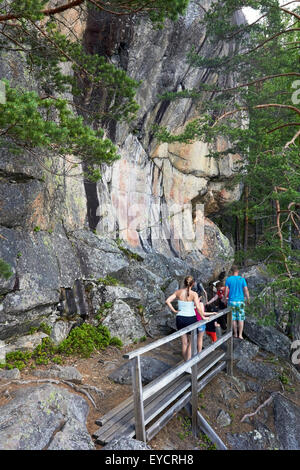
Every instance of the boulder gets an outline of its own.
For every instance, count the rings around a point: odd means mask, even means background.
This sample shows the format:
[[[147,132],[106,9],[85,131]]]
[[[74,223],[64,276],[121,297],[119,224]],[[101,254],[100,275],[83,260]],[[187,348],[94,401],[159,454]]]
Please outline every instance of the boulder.
[[[222,388],[222,392],[221,392],[223,400],[226,404],[228,404],[233,400],[239,398],[239,394],[234,387],[229,386],[228,384],[224,384],[224,387]]]
[[[262,363],[255,362],[247,359],[242,359],[235,365],[240,371],[249,376],[253,377],[262,381],[269,381],[277,378],[279,374],[273,366]]]
[[[244,391],[245,387],[244,383],[241,380],[234,376],[230,377],[226,375],[221,373],[217,379],[218,387],[217,387],[219,398],[220,403],[226,403],[226,406],[230,404],[232,400],[239,399],[240,393]]]
[[[140,358],[141,364],[141,376],[143,385],[147,384],[166,372],[170,367],[169,365],[155,358],[145,356]],[[124,384],[132,384],[131,367],[130,362],[127,362],[120,367],[112,372],[109,376],[110,379],[117,383]]]
[[[60,431],[56,433],[53,439],[47,449],[48,450],[95,450],[93,442],[90,435],[84,426],[77,419],[69,418]]]
[[[129,450],[138,450],[143,451],[148,450],[152,450],[152,448],[144,442],[132,438],[122,437],[117,437],[112,440],[105,445],[101,450],[111,450],[109,451],[116,450],[122,450],[120,451]]]
[[[0,339],[7,339],[25,334],[33,326],[37,326],[43,321],[47,322],[47,318],[55,311],[60,298],[60,287],[72,288],[76,279],[81,279],[81,271],[80,262],[72,245],[64,232],[60,228],[55,234],[40,230],[31,232],[26,232],[0,227],[0,257],[9,263],[12,269],[13,275],[9,280],[4,282],[0,281],[0,292],[6,294],[0,300]]]
[[[124,345],[127,345],[131,343],[135,340],[145,336],[145,329],[144,329],[140,318],[126,303],[121,300],[117,300],[109,311],[102,323],[103,325],[108,327],[112,336],[115,336],[121,339]]]
[[[246,391],[246,387],[244,382],[240,379],[239,378],[234,376],[230,376],[230,377],[226,379],[228,380],[231,386],[235,386],[238,390],[240,392],[244,392]]]
[[[255,396],[249,400],[245,403],[244,404],[244,408],[253,408],[257,406],[258,404],[258,400],[256,396]]]
[[[100,307],[104,304],[114,302],[118,300],[122,300],[131,307],[136,307],[140,305],[142,300],[142,296],[140,292],[134,289],[117,285],[117,286],[104,285],[100,283],[94,286],[93,287],[90,292],[90,297],[94,312],[97,312]]]
[[[259,383],[252,381],[248,381],[247,384],[247,389],[248,391],[252,391],[257,393],[261,392],[263,387],[261,383]]]
[[[168,311],[167,309],[165,310],[166,314],[166,319],[165,324],[166,328],[168,328],[170,333],[177,331],[176,322],[176,314],[172,313],[174,312]]]
[[[274,435],[265,425],[261,423],[257,423],[254,430],[249,432],[239,433],[227,433],[226,436],[229,445],[229,449],[234,450],[273,450],[278,449],[279,442]]]
[[[10,370],[0,369],[0,380],[11,380],[20,379],[21,375],[19,369],[15,368]]]
[[[216,421],[218,425],[222,427],[226,427],[230,425],[231,423],[231,419],[229,415],[226,411],[222,410],[220,410],[217,416]]]
[[[152,251],[154,252],[147,253],[143,261],[143,266],[153,273],[162,278],[171,282],[180,280],[190,273],[191,267],[183,260],[179,258],[170,257],[166,256],[161,253]]]
[[[245,277],[250,293],[250,295],[256,293],[260,293],[265,286],[273,280],[267,271],[266,267],[263,263],[258,265],[254,265],[240,270],[240,274],[241,274]]]
[[[149,321],[149,325],[147,325],[147,330],[149,330],[152,335],[155,336],[167,335],[177,330],[176,323],[176,315],[164,304],[163,308],[159,309],[150,316]]]
[[[43,339],[48,337],[48,335],[42,332],[37,332],[32,334],[23,336],[18,338],[14,341],[12,343],[8,343],[6,346],[6,353],[17,351],[33,351],[37,346],[41,344]]]
[[[78,384],[82,383],[83,377],[76,368],[72,366],[63,366],[56,365],[44,370],[37,370],[33,371],[33,375],[42,378],[55,378],[71,382]]]
[[[18,389],[14,394],[14,398],[0,408],[0,450],[45,450],[49,448],[88,450],[94,449],[94,444],[87,431],[86,421],[89,410],[89,406],[85,399],[62,388],[46,384],[41,386]]]
[[[236,360],[247,359],[251,359],[257,355],[259,351],[259,347],[248,341],[244,340],[234,339],[233,355],[233,359]]]
[[[56,291],[61,287],[72,287],[75,280],[81,277],[81,272],[80,261],[74,248],[64,232],[60,229],[55,233],[39,230],[31,232],[21,232],[14,230],[0,227],[0,233],[4,237],[0,247],[0,256],[8,262],[12,267],[14,274],[17,269],[18,276],[13,278],[15,286],[16,294],[24,291],[32,294],[32,303],[29,303],[30,297],[26,307],[21,306],[19,310],[27,310],[41,304],[45,306],[46,302],[37,302],[36,298],[40,293],[41,297],[48,291]],[[7,311],[10,312],[10,310],[7,305]]]
[[[165,300],[166,299],[171,295],[177,290],[180,288],[179,283],[177,280],[174,280],[169,284],[168,285],[164,291],[165,296]]]
[[[274,422],[277,436],[280,442],[280,448],[283,450],[300,450],[300,407],[295,404],[279,393],[275,394],[273,402],[274,418]]]
[[[50,338],[51,338],[55,345],[59,345],[64,339],[66,339],[71,330],[74,325],[76,325],[76,321],[65,321],[62,320],[55,322],[51,330]]]
[[[123,268],[130,266],[126,256],[121,252],[116,243],[108,238],[102,238],[90,231],[84,230],[78,230],[72,232],[69,237],[80,261],[83,277],[85,279],[93,279],[104,278],[108,275],[111,275]]]
[[[261,348],[267,351],[272,353],[276,356],[280,356],[288,359],[290,355],[291,347],[291,342],[289,338],[272,326],[266,326],[260,325],[258,320],[252,317],[248,316],[245,321],[244,328],[244,333],[252,342],[256,344]]]
[[[164,283],[163,278],[160,276],[151,272],[151,271],[138,263],[139,264],[133,264],[128,267],[123,268],[114,274],[114,276],[129,288],[132,289],[137,289],[142,295],[146,299],[148,293],[152,292],[154,288],[159,288],[163,287]]]

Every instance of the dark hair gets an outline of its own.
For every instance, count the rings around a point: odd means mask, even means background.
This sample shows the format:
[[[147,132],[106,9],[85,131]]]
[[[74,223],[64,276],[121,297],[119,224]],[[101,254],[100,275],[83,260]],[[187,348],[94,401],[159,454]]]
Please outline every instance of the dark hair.
[[[224,281],[218,281],[216,284],[217,289],[219,287],[223,287],[225,285]]]
[[[203,286],[201,282],[202,281],[197,281],[192,289],[194,291],[198,294],[199,297],[202,297],[205,293],[204,287]]]
[[[239,271],[239,267],[237,265],[233,265],[231,268],[231,271],[232,273],[237,272]]]
[[[194,283],[194,279],[193,277],[189,275],[190,276],[186,276],[184,280],[184,285],[187,289],[187,298],[188,298],[190,293],[190,289],[193,285]]]

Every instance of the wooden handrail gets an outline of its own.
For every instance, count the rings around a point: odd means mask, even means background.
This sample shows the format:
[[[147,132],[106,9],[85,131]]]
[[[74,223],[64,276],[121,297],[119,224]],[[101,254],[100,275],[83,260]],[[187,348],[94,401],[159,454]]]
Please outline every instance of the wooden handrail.
[[[182,399],[175,405],[173,411],[179,409],[182,404],[191,396],[192,400],[192,414],[193,434],[197,435],[197,395],[198,391],[197,364],[222,344],[228,341],[227,348],[227,372],[232,376],[232,349],[233,345],[232,328],[232,317],[230,308],[226,308],[215,315],[211,315],[209,319],[196,322],[191,325],[165,337],[151,343],[130,353],[123,355],[123,357],[131,360],[134,410],[136,439],[146,442],[147,436],[145,427],[144,404],[145,400],[160,390],[186,371],[190,367],[192,368],[191,385],[191,390],[181,403]],[[149,351],[178,338],[192,331],[192,355],[191,359],[176,367],[154,380],[148,385],[146,390],[142,387],[140,356],[144,353]],[[220,338],[203,351],[197,353],[197,334],[196,329],[200,326],[215,320],[227,313],[227,333]],[[221,369],[226,363],[222,363]],[[215,370],[219,370],[220,365]]]
[[[190,367],[194,366],[196,364],[202,359],[208,355],[231,337],[232,333],[225,333],[221,338],[187,361],[172,369],[161,377],[161,376],[154,380],[148,385],[147,389],[143,391],[143,400],[145,400],[150,396],[171,382],[183,373]]]
[[[193,323],[193,324],[182,329],[165,337],[159,339],[143,347],[137,349],[131,352],[124,354],[123,357],[125,359],[132,359],[135,357],[143,354],[162,345],[174,340],[180,337],[184,334],[188,333],[201,326],[212,321],[214,321],[218,318],[231,311],[231,308],[226,308],[215,315],[211,315],[208,320],[203,320]]]

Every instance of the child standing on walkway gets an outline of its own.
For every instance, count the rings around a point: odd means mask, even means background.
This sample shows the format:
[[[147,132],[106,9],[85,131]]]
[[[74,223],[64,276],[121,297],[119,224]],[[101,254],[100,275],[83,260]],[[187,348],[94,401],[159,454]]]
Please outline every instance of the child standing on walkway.
[[[208,302],[207,302],[206,306],[207,306],[216,301],[217,301],[217,308],[219,312],[219,310],[223,310],[226,308],[228,299],[229,292],[229,288],[226,297],[225,295],[225,285],[224,281],[218,281],[216,285],[217,291],[216,295]],[[216,324],[215,326],[220,326],[224,331],[227,327],[226,322],[226,317],[225,315],[219,318],[220,325]]]

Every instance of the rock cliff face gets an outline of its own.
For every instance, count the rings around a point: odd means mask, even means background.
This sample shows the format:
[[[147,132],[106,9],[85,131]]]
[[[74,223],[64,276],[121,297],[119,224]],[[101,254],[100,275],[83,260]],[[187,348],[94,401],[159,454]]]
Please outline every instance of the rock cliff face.
[[[201,267],[204,257],[210,259],[217,270],[224,267],[215,262],[213,251],[218,252],[217,243],[210,238],[221,236],[216,226],[203,217],[220,210],[225,203],[240,198],[240,186],[230,191],[224,188],[232,176],[240,157],[232,154],[221,160],[206,157],[211,149],[205,142],[196,141],[192,144],[159,144],[153,137],[152,124],[159,124],[166,127],[174,134],[179,133],[189,121],[199,116],[199,109],[188,99],[169,101],[159,101],[158,96],[168,91],[196,89],[200,82],[226,86],[234,85],[233,78],[227,81],[213,73],[191,67],[186,59],[191,48],[206,56],[224,56],[237,44],[225,45],[221,43],[213,50],[198,19],[203,17],[203,11],[196,2],[191,2],[185,16],[176,23],[168,22],[163,30],[156,31],[149,22],[142,21],[132,26],[131,34],[125,33],[130,27],[126,23],[120,27],[124,33],[124,37],[107,37],[110,47],[106,48],[113,62],[124,67],[130,76],[143,82],[136,97],[140,107],[134,133],[129,133],[125,125],[118,125],[115,131],[115,137],[120,147],[121,159],[111,167],[104,169],[103,181],[98,185],[99,202],[98,225],[100,231],[116,232],[131,244],[149,250],[153,248],[170,256],[180,256],[196,267]],[[99,13],[87,27],[86,37],[90,37],[88,27],[95,29],[95,23],[101,33],[105,29],[109,17]],[[227,149],[227,143],[220,138],[214,150]],[[243,15],[236,15],[235,22],[244,21]],[[231,252],[227,243],[226,255],[230,257]]]
[[[101,281],[95,281],[110,274],[135,292],[132,297],[140,296],[145,318],[137,314],[137,305],[129,306],[141,325],[153,323],[155,332],[166,322],[167,315],[164,308],[165,292],[171,282],[179,281],[190,272],[205,282],[215,278],[230,267],[233,251],[228,240],[208,218],[209,214],[220,210],[226,202],[239,198],[240,187],[228,192],[224,186],[231,177],[240,156],[230,155],[220,162],[206,156],[210,148],[203,142],[186,145],[157,143],[153,137],[152,124],[159,123],[175,133],[200,112],[188,99],[162,103],[157,99],[160,93],[195,87],[200,82],[225,84],[223,79],[207,72],[192,69],[187,62],[186,57],[192,46],[206,55],[220,56],[228,53],[228,46],[221,45],[212,51],[198,20],[203,13],[195,3],[191,2],[186,15],[176,23],[168,22],[163,30],[157,30],[145,19],[120,20],[99,12],[79,23],[77,28],[90,52],[109,55],[110,60],[126,70],[129,76],[143,81],[136,96],[140,107],[134,133],[125,124],[111,125],[108,131],[119,147],[121,159],[112,166],[102,168],[103,180],[96,185],[85,185],[81,177],[73,177],[67,170],[67,163],[57,156],[42,153],[14,155],[4,148],[0,148],[0,256],[12,266],[14,276],[7,281],[0,280],[0,339],[6,339],[28,332],[29,328],[45,320],[52,325],[57,318],[57,305],[61,304],[61,311],[70,316],[80,314],[83,318],[98,311],[94,299],[101,298]],[[27,88],[38,89],[19,52],[6,52],[0,58],[0,76],[9,79],[12,85],[23,85]],[[219,140],[217,148],[226,148],[226,142]],[[116,236],[125,241],[123,246],[113,240]],[[237,15],[234,21],[244,21],[243,15]],[[97,236],[91,229],[97,229]]]

